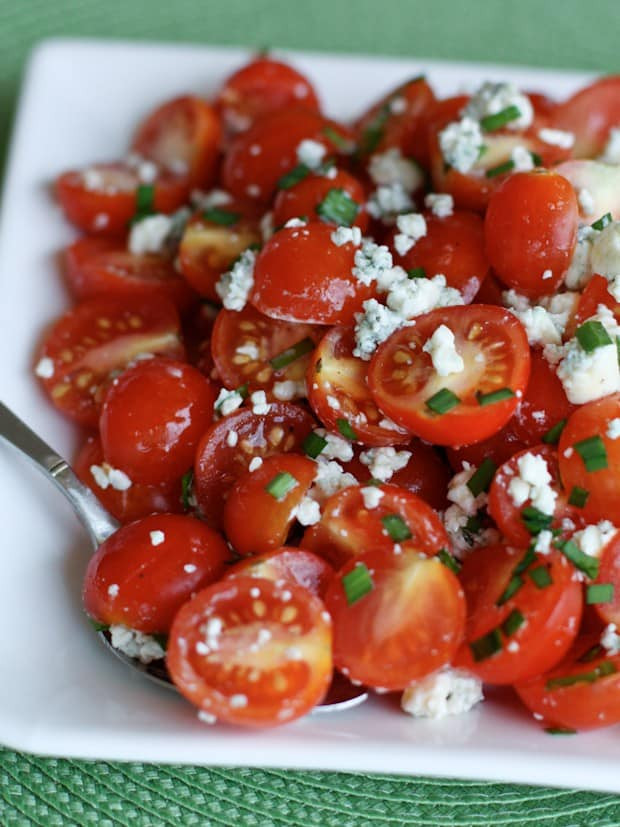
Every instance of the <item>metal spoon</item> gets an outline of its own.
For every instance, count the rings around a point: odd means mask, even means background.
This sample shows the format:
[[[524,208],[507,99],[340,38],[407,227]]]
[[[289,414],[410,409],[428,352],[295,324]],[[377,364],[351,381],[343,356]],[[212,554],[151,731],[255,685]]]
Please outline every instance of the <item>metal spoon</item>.
[[[8,408],[0,400],[0,437],[23,453],[61,491],[71,504],[78,518],[88,533],[91,544],[94,550],[119,528],[119,524],[104,508],[92,491],[82,483],[67,462]],[[322,712],[346,709],[364,702],[368,697],[365,688],[354,686],[340,676],[334,680],[323,702],[316,710]],[[176,691],[176,687],[171,682],[163,661],[155,661],[146,665],[132,658],[112,646],[107,634],[101,630],[97,635],[111,652],[128,666],[140,672],[147,678],[165,688]]]

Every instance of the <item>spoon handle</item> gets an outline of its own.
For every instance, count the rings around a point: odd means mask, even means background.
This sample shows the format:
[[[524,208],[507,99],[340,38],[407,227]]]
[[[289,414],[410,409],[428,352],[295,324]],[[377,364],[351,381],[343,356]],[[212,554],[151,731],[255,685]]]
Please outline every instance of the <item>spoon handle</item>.
[[[95,548],[120,527],[118,523],[103,507],[91,490],[80,481],[68,463],[18,417],[0,401],[0,437],[27,456],[43,474],[54,483],[70,502],[80,520],[86,529]]]

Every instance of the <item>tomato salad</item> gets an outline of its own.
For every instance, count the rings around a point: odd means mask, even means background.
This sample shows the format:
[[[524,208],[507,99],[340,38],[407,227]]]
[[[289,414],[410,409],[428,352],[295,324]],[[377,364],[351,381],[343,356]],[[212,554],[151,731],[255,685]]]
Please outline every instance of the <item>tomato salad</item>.
[[[126,157],[67,171],[56,182],[56,196],[68,220],[83,234],[66,250],[65,277],[73,306],[44,335],[34,371],[53,406],[87,432],[75,469],[123,526],[97,550],[86,570],[83,592],[85,611],[118,649],[145,663],[160,660],[203,721],[262,727],[293,721],[322,701],[334,672],[377,692],[401,693],[402,709],[417,717],[464,713],[483,699],[482,685],[508,685],[548,732],[567,732],[620,723],[620,239],[620,76],[600,79],[561,103],[508,83],[485,82],[471,94],[439,100],[425,76],[405,80],[348,125],[326,117],[310,81],[290,66],[263,54],[232,74],[212,101],[191,94],[165,103],[139,123]]]

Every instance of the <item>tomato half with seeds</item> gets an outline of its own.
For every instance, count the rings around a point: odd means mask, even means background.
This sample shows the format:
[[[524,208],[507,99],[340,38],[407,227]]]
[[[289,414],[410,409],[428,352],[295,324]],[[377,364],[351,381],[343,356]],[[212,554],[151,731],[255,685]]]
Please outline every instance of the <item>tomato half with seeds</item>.
[[[215,528],[222,528],[224,504],[235,481],[246,472],[252,459],[258,457],[263,459],[276,453],[301,451],[304,440],[316,424],[314,418],[300,406],[290,403],[272,403],[268,414],[255,414],[250,408],[243,408],[222,418],[207,429],[196,450],[194,473],[195,494],[202,514],[207,522]]]
[[[430,673],[451,661],[463,637],[465,617],[465,601],[457,577],[436,558],[430,558],[413,550],[391,551],[367,551],[345,565],[333,579],[326,596],[326,604],[334,623],[334,663],[345,675],[370,687],[395,691],[406,688],[411,682]]]
[[[218,534],[193,517],[163,514],[150,516],[122,527],[101,545],[90,560],[85,575],[83,590],[83,600],[86,611],[96,621],[106,624],[121,624],[147,634],[164,634],[169,631],[175,614],[194,593],[212,583],[222,575],[229,553],[225,542]]]
[[[265,390],[269,397],[287,401],[305,396],[305,375],[313,351],[324,329],[311,325],[269,319],[249,305],[240,311],[221,310],[216,318],[211,341],[213,359],[222,382],[228,388],[232,389],[247,384],[250,393],[256,390]]]
[[[437,309],[416,318],[414,324],[395,331],[378,349],[371,360],[368,372],[369,387],[379,409],[401,426],[425,440],[439,445],[466,445],[480,441],[493,435],[509,420],[527,387],[530,365],[529,346],[523,325],[508,311],[495,306],[475,304]],[[454,334],[456,349],[465,363],[462,371],[440,377],[429,354],[423,351],[424,345],[443,324]]]
[[[484,681],[493,684],[510,684],[531,678],[551,668],[563,658],[578,633],[583,601],[581,584],[574,579],[574,566],[556,550],[545,556],[502,544],[475,549],[465,558],[459,577],[464,590],[467,607],[466,637],[454,662],[477,675]]]
[[[167,650],[167,665],[173,681],[181,693],[208,715],[228,723],[253,727],[267,727],[291,721],[309,712],[324,696],[332,677],[331,622],[321,600],[307,590],[288,582],[280,586],[268,579],[241,577],[218,583],[200,592],[181,608],[174,621]]]
[[[352,224],[359,227],[363,233],[368,228],[369,217],[365,207],[366,199],[364,188],[358,179],[346,171],[335,169],[328,174],[310,174],[290,188],[280,189],[275,197],[272,219],[273,226],[277,228],[283,226],[289,219],[305,217],[309,221],[321,220],[330,224],[343,225],[343,221],[334,220],[326,207],[320,207],[326,198],[334,198],[336,194],[341,198],[349,197],[345,203],[352,201],[357,209]],[[352,204],[351,211],[355,212]]]
[[[141,354],[165,355],[174,358],[184,358],[184,349],[181,343],[178,314],[172,304],[163,299],[127,296],[121,305],[117,298],[99,298],[86,301],[64,314],[54,325],[45,338],[38,353],[36,371],[46,392],[57,409],[81,425],[92,427],[97,426],[104,395],[111,378]]]
[[[278,549],[244,559],[229,569],[226,577],[235,577],[244,576],[265,578],[276,582],[279,586],[283,585],[283,581],[291,581],[307,589],[318,597],[324,598],[329,583],[334,574],[333,568],[322,558],[305,549],[285,546]]]
[[[316,476],[316,462],[300,455],[290,453],[277,455],[265,458],[259,468],[248,472],[238,479],[229,493],[224,509],[224,528],[227,538],[239,554],[246,556],[263,553],[278,548],[285,543],[295,519],[296,510]]]
[[[558,107],[554,114],[553,121],[554,127],[574,132],[576,139],[573,152],[576,158],[591,158],[601,154],[608,139],[611,128],[616,127],[620,122],[620,76],[615,75],[602,78],[580,90]]]
[[[330,430],[336,432],[343,419],[352,428],[356,440],[368,446],[384,446],[408,443],[410,439],[409,432],[387,419],[374,402],[366,381],[368,363],[353,355],[355,341],[353,328],[336,326],[326,333],[313,354],[307,371],[306,382],[309,402],[319,419]]]

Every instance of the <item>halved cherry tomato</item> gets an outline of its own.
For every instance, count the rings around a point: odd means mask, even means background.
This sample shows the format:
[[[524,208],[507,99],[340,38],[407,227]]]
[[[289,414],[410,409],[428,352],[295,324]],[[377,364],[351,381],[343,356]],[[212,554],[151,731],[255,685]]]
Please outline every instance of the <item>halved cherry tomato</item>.
[[[334,574],[332,567],[322,558],[305,549],[284,546],[278,549],[261,554],[246,558],[228,570],[226,577],[233,577],[244,576],[265,578],[276,582],[279,586],[283,585],[283,581],[291,581],[307,589],[319,598],[324,598],[328,586]]]
[[[224,529],[228,539],[238,553],[244,556],[259,554],[278,548],[286,542],[291,527],[295,519],[296,508],[306,494],[316,475],[316,463],[310,459],[296,454],[278,454],[264,459],[260,467],[241,476],[230,490],[224,509]]]
[[[576,329],[585,321],[595,315],[600,305],[607,307],[613,312],[617,320],[620,320],[620,305],[609,291],[609,281],[602,276],[595,274],[586,285],[580,297],[574,314],[567,324],[565,335],[566,340],[574,335]]]
[[[251,303],[264,314],[276,319],[321,324],[349,324],[353,322],[354,314],[361,310],[363,301],[373,295],[373,288],[362,283],[352,273],[356,248],[351,242],[338,246],[332,240],[333,227],[316,221],[304,227],[285,228],[275,233],[258,254],[254,270],[254,286],[250,298]]]
[[[608,519],[616,524],[620,523],[620,440],[609,435],[611,422],[620,418],[620,394],[617,393],[580,406],[571,414],[560,438],[558,449],[560,475],[565,489],[570,492],[576,486],[589,493],[583,510],[584,517],[592,521]]]
[[[523,327],[509,311],[494,306],[478,304],[437,309],[416,318],[415,324],[398,329],[378,349],[371,360],[368,372],[368,383],[376,405],[398,424],[425,440],[442,445],[465,445],[480,441],[493,435],[509,420],[525,390],[529,375],[529,347]],[[464,371],[441,377],[435,369],[429,354],[423,351],[424,345],[441,325],[447,326],[455,336],[455,348],[464,361]],[[442,413],[434,411],[427,403],[445,390],[457,397],[454,405]],[[495,392],[501,396],[496,402]]]
[[[216,318],[211,341],[213,359],[222,382],[228,388],[232,389],[247,384],[250,393],[256,390],[265,390],[270,397],[280,398],[286,401],[305,396],[305,376],[311,353],[323,330],[314,326],[270,319],[248,305],[240,311],[221,310]],[[298,345],[301,354],[287,363],[284,353]],[[287,364],[276,368],[278,356]],[[293,385],[283,385],[284,381]],[[276,357],[276,364],[271,363]]]
[[[175,308],[165,299],[127,296],[121,306],[117,298],[99,298],[86,301],[64,314],[53,326],[39,349],[38,360],[49,358],[53,363],[53,375],[40,377],[42,384],[53,403],[61,412],[82,425],[96,427],[104,394],[110,380],[116,372],[125,368],[130,361],[144,353],[183,358],[184,350],[180,340],[179,321]]]
[[[346,675],[376,689],[399,690],[451,661],[463,637],[465,614],[465,603],[462,590],[455,575],[438,560],[408,549],[399,552],[384,550],[364,553],[347,563],[333,579],[326,596],[326,604],[334,622],[334,664]],[[353,590],[355,580],[364,582],[360,590]]]
[[[363,186],[354,176],[343,170],[333,170],[334,174],[310,174],[292,187],[279,190],[275,198],[272,218],[273,226],[277,228],[281,227],[290,219],[302,217],[309,221],[323,220],[327,223],[342,223],[330,221],[328,216],[316,210],[332,190],[346,193],[357,206],[357,212],[353,224],[365,232],[368,226],[369,217],[365,207],[366,198]]]
[[[84,579],[83,599],[86,612],[98,622],[108,624],[121,624],[148,634],[168,632],[176,613],[193,594],[218,579],[224,571],[225,563],[229,556],[228,548],[220,536],[197,519],[187,516],[164,514],[150,516],[122,527],[99,547],[89,562]]]
[[[496,684],[510,684],[536,676],[558,663],[570,647],[578,632],[583,602],[581,584],[573,578],[574,568],[563,555],[553,550],[549,555],[534,554],[530,564],[519,567],[528,551],[504,545],[495,545],[474,549],[465,559],[459,576],[463,587],[467,604],[466,638],[454,662],[476,674],[485,682]],[[538,586],[530,575],[533,569],[546,569],[548,585]],[[507,596],[517,583],[518,587],[511,596]]]
[[[575,191],[566,179],[555,172],[539,171],[512,174],[492,195],[485,218],[486,255],[494,271],[502,282],[529,296],[536,297],[553,293],[562,281],[571,260],[577,239],[578,207]]]
[[[601,153],[609,136],[610,129],[620,124],[620,76],[615,75],[601,78],[579,91],[558,107],[553,118],[554,126],[575,133],[576,140],[573,151],[576,158],[591,158]]]
[[[66,273],[69,286],[75,297],[80,300],[103,296],[152,295],[164,297],[172,301],[180,312],[186,311],[195,299],[195,294],[175,269],[171,258],[165,255],[151,254],[136,255],[131,253],[123,242],[101,238],[86,237],[74,242],[66,251]]]
[[[587,730],[620,723],[620,656],[608,654],[598,643],[598,638],[590,634],[577,639],[563,661],[547,672],[527,682],[517,684],[515,688],[524,705],[537,716],[542,716],[546,724],[578,730]]]
[[[409,491],[392,484],[384,484],[376,487],[381,496],[376,506],[367,507],[362,491],[365,486],[350,486],[329,497],[323,507],[323,512],[320,522],[307,529],[302,540],[301,546],[321,556],[336,568],[371,549],[390,550],[399,544],[403,544],[429,556],[436,554],[441,548],[449,548],[450,542],[439,516],[425,501]],[[397,531],[390,532],[390,527],[397,522]],[[394,539],[402,534],[401,539]]]
[[[598,584],[611,584],[612,592],[611,599],[593,605],[592,607],[605,624],[613,623],[620,629],[620,536],[617,531],[600,551],[598,556],[600,560],[599,572],[594,582]]]
[[[268,579],[241,577],[218,583],[200,592],[182,607],[174,620],[167,651],[167,664],[171,677],[181,693],[204,712],[226,722],[246,726],[272,726],[293,720],[310,711],[324,696],[332,677],[331,622],[321,600],[305,589],[288,582],[280,586]]]
[[[316,424],[313,417],[301,407],[291,403],[271,403],[270,411],[265,415],[256,414],[250,409],[245,408],[223,417],[206,431],[200,442],[196,451],[194,478],[195,491],[201,512],[208,523],[217,528],[222,527],[224,504],[235,481],[246,472],[253,457],[265,458],[276,453],[300,451],[304,440]],[[232,439],[228,438],[231,433],[237,436]]]
[[[335,327],[326,333],[311,358],[306,379],[308,399],[316,414],[329,430],[338,431],[338,420],[345,420],[353,428],[357,441],[370,446],[381,446],[403,444],[410,440],[410,434],[386,418],[377,408],[366,383],[368,363],[354,356],[355,339],[352,328]]]
[[[201,436],[212,420],[216,389],[196,368],[181,362],[161,358],[145,360],[126,370],[113,384],[106,395],[100,420],[101,439],[106,460],[114,467],[121,469],[133,480],[150,485],[171,482],[180,478],[193,462],[196,447]]]

